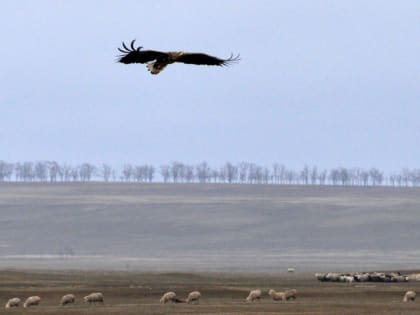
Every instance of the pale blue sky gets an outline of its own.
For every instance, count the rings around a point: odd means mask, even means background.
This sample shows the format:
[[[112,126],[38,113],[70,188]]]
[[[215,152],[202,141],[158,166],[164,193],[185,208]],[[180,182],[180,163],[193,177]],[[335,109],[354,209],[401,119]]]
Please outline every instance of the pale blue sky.
[[[51,160],[76,164],[81,162],[108,163],[117,166],[127,162],[159,164],[176,160],[188,163],[197,163],[205,160],[216,166],[225,162],[250,161],[267,165],[276,161],[292,168],[299,168],[306,164],[324,167],[378,167],[385,171],[420,167],[420,1],[294,1],[228,1],[224,0],[200,1],[11,1],[2,1],[0,14],[2,47],[0,51],[0,158],[9,162]],[[144,65],[124,65],[116,63],[117,47],[123,41],[134,39],[146,49],[200,51],[227,58],[232,52],[241,54],[242,62],[227,68],[172,65],[157,76],[150,75]]]

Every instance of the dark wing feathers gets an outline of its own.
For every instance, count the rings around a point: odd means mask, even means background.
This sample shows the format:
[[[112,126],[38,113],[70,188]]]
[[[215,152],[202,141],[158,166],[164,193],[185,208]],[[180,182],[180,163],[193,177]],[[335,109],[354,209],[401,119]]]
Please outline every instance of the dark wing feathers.
[[[122,48],[117,49],[122,53],[117,61],[125,64],[138,63],[146,63],[154,60],[160,57],[167,56],[167,53],[151,50],[141,50],[141,46],[135,48],[134,45],[135,40],[133,40],[130,45],[129,49],[126,44],[122,41]]]
[[[117,61],[125,64],[138,63],[146,63],[150,61],[152,61],[160,57],[165,56],[168,54],[162,52],[150,50],[139,50],[141,51],[134,50],[136,51],[124,52]]]
[[[205,65],[209,65],[226,66],[232,63],[236,62],[240,60],[239,55],[235,56],[235,58],[232,54],[228,59],[222,59],[209,55],[202,53],[184,53],[176,59],[177,62],[181,62],[186,64]]]

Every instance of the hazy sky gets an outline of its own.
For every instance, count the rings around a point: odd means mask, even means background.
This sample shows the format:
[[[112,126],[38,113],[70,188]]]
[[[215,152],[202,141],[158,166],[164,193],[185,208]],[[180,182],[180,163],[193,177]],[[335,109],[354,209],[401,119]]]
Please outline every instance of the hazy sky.
[[[277,1],[214,0],[208,1],[22,1],[1,1],[0,19],[2,46],[0,53],[0,158],[9,162],[45,160],[73,163],[91,162],[121,165],[126,162],[159,164],[176,160],[189,163],[198,163],[205,160],[216,166],[225,162],[250,161],[267,165],[277,161],[293,168],[301,168],[305,163],[322,167],[378,167],[387,171],[420,167],[420,0],[388,1]],[[123,40],[128,42],[134,38],[146,49],[200,51],[227,58],[231,53],[241,53],[241,62],[228,68],[171,65],[157,76],[150,75],[144,65],[124,65],[116,63],[117,48]]]

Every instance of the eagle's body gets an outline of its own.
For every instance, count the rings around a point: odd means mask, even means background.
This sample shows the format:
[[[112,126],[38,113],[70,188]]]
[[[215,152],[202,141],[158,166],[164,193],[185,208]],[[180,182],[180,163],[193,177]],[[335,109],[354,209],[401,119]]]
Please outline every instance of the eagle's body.
[[[130,48],[127,47],[123,41],[122,46],[124,48],[118,48],[119,51],[123,53],[118,60],[118,62],[126,64],[137,63],[147,63],[147,67],[151,74],[157,74],[163,70],[167,65],[175,62],[179,62],[187,64],[206,65],[226,66],[233,62],[239,61],[239,55],[234,58],[232,54],[229,59],[222,59],[202,53],[188,53],[180,51],[172,52],[165,52],[150,50],[141,50],[142,46],[135,48],[134,45],[135,39],[131,43]]]

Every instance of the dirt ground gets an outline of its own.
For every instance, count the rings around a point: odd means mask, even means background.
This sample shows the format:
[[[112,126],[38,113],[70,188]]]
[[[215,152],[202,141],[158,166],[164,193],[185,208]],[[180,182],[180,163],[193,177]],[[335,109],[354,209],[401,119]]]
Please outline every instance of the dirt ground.
[[[320,283],[310,273],[276,274],[204,273],[205,274],[173,273],[105,272],[95,271],[44,271],[22,270],[0,270],[0,300],[5,304],[10,297],[19,297],[23,300],[30,295],[39,295],[42,299],[42,305],[28,309],[19,308],[10,310],[0,309],[0,314],[152,314],[321,314],[420,314],[420,302],[402,303],[403,293],[408,290],[420,291],[420,282],[396,283],[354,283],[350,285],[342,283]],[[177,304],[160,305],[159,300],[162,294],[168,291],[175,291],[180,298],[185,298],[189,291],[198,290],[203,294],[199,305]],[[281,302],[273,302],[267,293],[271,287],[279,291],[291,287],[298,290],[298,297],[295,301]],[[83,303],[83,296],[98,291],[104,293],[105,305],[89,306]],[[263,298],[260,302],[248,303],[245,299],[249,291],[256,288],[263,289]],[[62,295],[72,293],[76,295],[76,305],[62,307],[58,305]]]

